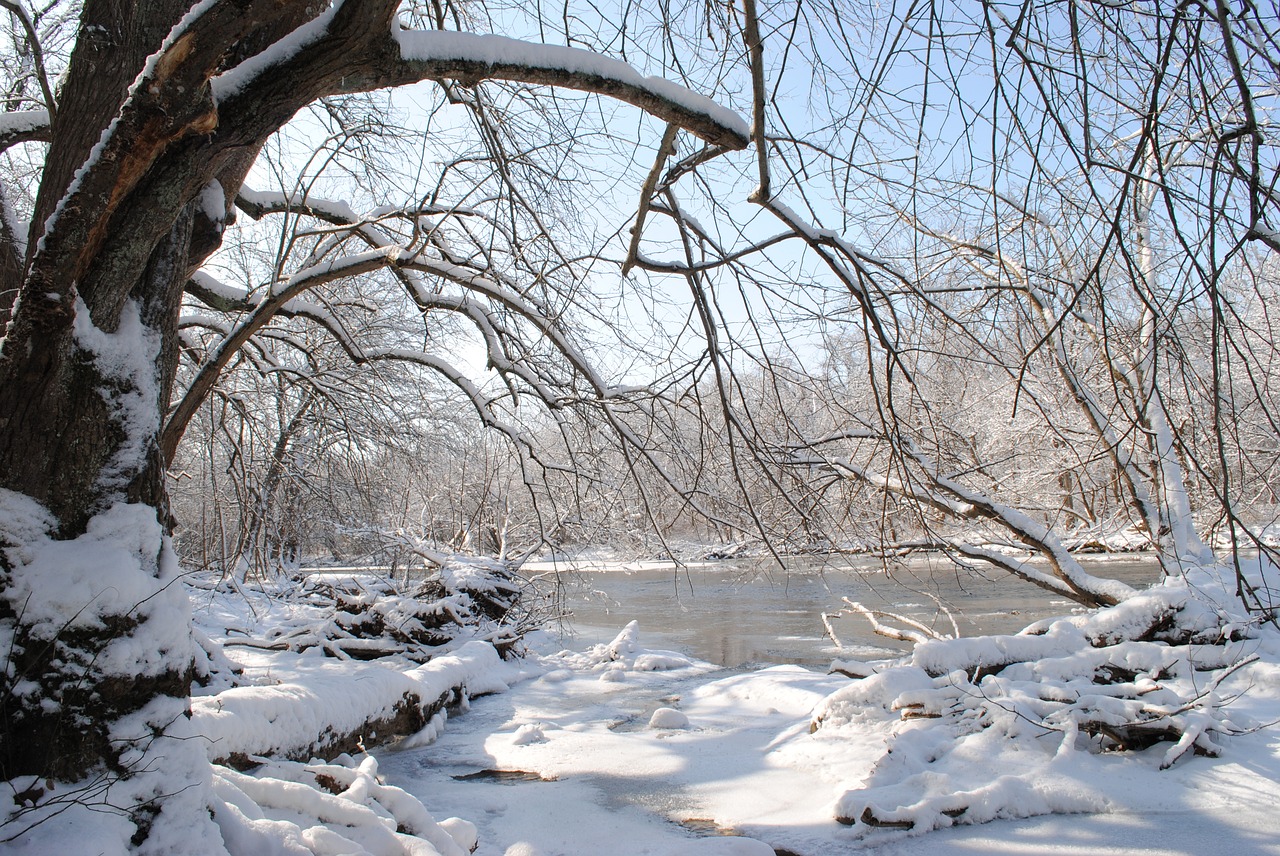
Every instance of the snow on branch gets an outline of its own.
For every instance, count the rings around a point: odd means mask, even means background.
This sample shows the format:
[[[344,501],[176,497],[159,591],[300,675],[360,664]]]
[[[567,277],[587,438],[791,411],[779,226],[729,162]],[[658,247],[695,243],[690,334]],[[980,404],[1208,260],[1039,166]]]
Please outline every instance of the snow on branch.
[[[32,110],[0,113],[0,152],[12,146],[27,142],[49,142],[51,131],[50,127],[51,119],[48,110]]]
[[[387,0],[353,0],[335,5],[257,55],[212,80],[213,97],[228,115],[240,115],[264,93],[279,94],[278,81],[285,79],[298,82],[288,97],[299,107],[319,97],[407,85],[425,80],[455,80],[471,86],[487,78],[561,87],[604,95],[632,104],[662,120],[689,131],[708,142],[727,149],[744,149],[750,140],[747,126],[741,117],[704,96],[663,78],[645,76],[624,62],[581,49],[533,43],[494,35],[447,31],[404,31],[395,20],[398,4]],[[334,55],[343,55],[345,62],[333,63]]]
[[[256,221],[270,214],[279,213],[306,214],[334,224],[352,225],[360,219],[356,212],[346,202],[317,197],[310,194],[288,194],[276,191],[257,191],[243,186],[235,198],[236,206]]]
[[[811,448],[831,438],[810,443],[791,453],[788,459],[793,465],[825,468],[841,476],[856,479],[872,487],[929,506],[958,520],[981,520],[997,525],[1048,559],[1053,573],[1046,573],[1027,562],[959,537],[944,537],[940,539],[944,547],[966,557],[988,562],[1045,589],[1091,606],[1117,604],[1132,596],[1135,590],[1122,582],[1096,577],[1088,573],[1052,530],[1023,511],[1000,502],[988,495],[941,474],[932,459],[909,438],[897,437],[892,450],[914,466],[901,477],[884,475],[852,461],[819,454]],[[851,439],[863,439],[863,432],[852,432]],[[892,439],[882,436],[881,441],[888,444]],[[874,440],[874,433],[865,436]]]
[[[876,634],[895,640],[918,643],[947,638],[921,622],[896,613],[870,609],[861,603],[846,597],[842,599],[847,605],[847,609],[840,611],[845,614],[858,614],[867,620]],[[880,619],[888,619],[904,625],[906,629],[891,626],[884,623]],[[833,616],[824,615],[824,621]],[[832,630],[828,623],[828,631]]]
[[[606,95],[630,103],[671,124],[681,126],[710,143],[734,150],[747,147],[750,132],[744,120],[736,113],[699,94],[663,78],[643,76],[626,63],[581,49],[532,43],[494,35],[438,31],[400,31],[395,34],[404,64],[401,73],[414,73],[418,78],[451,79],[469,82],[492,78],[544,85],[561,86]]]
[[[186,293],[196,298],[210,308],[223,312],[249,311],[257,302],[252,300],[246,290],[226,285],[205,271],[197,271],[190,279],[185,288]]]

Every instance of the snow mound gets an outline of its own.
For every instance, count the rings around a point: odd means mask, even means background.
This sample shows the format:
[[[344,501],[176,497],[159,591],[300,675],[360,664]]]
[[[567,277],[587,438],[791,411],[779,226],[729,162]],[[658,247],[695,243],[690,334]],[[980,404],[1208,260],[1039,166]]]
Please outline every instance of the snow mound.
[[[849,735],[870,727],[889,729],[886,751],[859,783],[835,799],[835,818],[862,833],[885,827],[917,833],[958,823],[982,823],[993,819],[1102,810],[1107,805],[1090,784],[1103,772],[1101,753],[1139,752],[1151,768],[1166,769],[1191,754],[1219,756],[1231,737],[1260,727],[1232,704],[1257,679],[1250,669],[1277,640],[1275,630],[1231,603],[1232,569],[1203,569],[1167,580],[1118,604],[1086,614],[1038,622],[1017,635],[920,641],[910,656],[851,682],[816,706],[810,728]]]
[[[512,738],[512,745],[528,745],[538,743],[544,743],[548,741],[544,731],[544,725],[541,723],[528,723],[518,727]]]
[[[334,763],[307,763],[271,762],[252,776],[221,767],[214,767],[214,789],[221,802],[214,806],[214,817],[229,852],[247,854],[337,854],[397,856],[464,856],[475,846],[475,827],[468,822],[455,819],[438,824],[422,803],[406,791],[381,782],[376,759],[367,756],[357,763],[346,757]]]
[[[217,759],[271,755],[298,758],[322,753],[333,737],[350,734],[370,722],[392,720],[409,704],[424,708],[427,721],[456,693],[459,701],[482,690],[491,691],[502,681],[493,674],[504,667],[496,650],[486,642],[469,642],[454,654],[439,657],[421,666],[405,671],[374,664],[357,670],[323,670],[296,675],[291,681],[269,686],[236,687],[213,696],[192,699],[191,710],[195,730],[207,738],[210,756]]]
[[[690,721],[687,715],[675,708],[663,707],[654,711],[649,721],[648,727],[652,729],[684,729],[689,727]]]

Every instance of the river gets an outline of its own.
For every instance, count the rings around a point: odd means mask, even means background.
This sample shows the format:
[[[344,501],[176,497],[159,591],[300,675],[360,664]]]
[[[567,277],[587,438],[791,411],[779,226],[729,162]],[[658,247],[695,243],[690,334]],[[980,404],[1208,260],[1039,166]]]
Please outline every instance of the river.
[[[943,560],[912,559],[886,572],[875,560],[796,561],[783,572],[762,563],[735,561],[629,570],[586,570],[561,575],[563,604],[575,613],[564,634],[548,642],[576,650],[611,639],[632,619],[639,621],[641,646],[677,650],[723,667],[674,673],[558,667],[498,695],[479,699],[428,748],[381,754],[384,774],[422,798],[439,817],[455,813],[478,824],[483,854],[617,854],[756,853],[749,842],[720,837],[728,829],[766,840],[781,853],[820,854],[849,852],[858,845],[854,833],[832,821],[831,803],[847,784],[864,781],[884,753],[884,730],[846,731],[831,741],[809,735],[814,706],[850,682],[825,673],[834,658],[880,659],[909,647],[874,636],[863,618],[847,617],[834,623],[843,648],[825,636],[821,613],[839,610],[843,596],[929,624],[939,618],[935,597],[948,605],[963,633],[1012,632],[1041,617],[1070,613],[1073,604],[1002,574],[972,575]],[[886,853],[1032,852],[1031,839],[1000,840],[1018,832],[960,833],[953,848],[888,842]],[[1090,572],[1140,585],[1157,574],[1150,558],[1090,559]],[[675,705],[693,724],[685,730],[647,727],[655,710]],[[1039,821],[1044,841],[1068,840],[1081,821]],[[1094,825],[1077,851],[1119,853]],[[776,664],[797,664],[811,669],[750,670]],[[525,573],[548,572],[526,564]]]
[[[558,636],[561,645],[577,648],[610,640],[629,620],[638,619],[645,647],[673,649],[732,669],[785,663],[825,669],[834,658],[877,658],[908,650],[910,645],[877,636],[863,617],[852,615],[831,621],[842,646],[837,646],[826,633],[821,615],[840,611],[845,596],[871,609],[901,614],[948,634],[955,632],[939,603],[949,610],[963,635],[1016,632],[1037,619],[1070,613],[1076,607],[1070,601],[994,569],[966,570],[940,557],[900,560],[887,570],[877,558],[841,558],[795,559],[785,571],[763,560],[702,563],[685,567],[648,565],[639,570],[585,570],[565,576],[565,605],[572,615]],[[1144,555],[1086,557],[1083,561],[1090,573],[1138,585],[1155,581],[1159,571],[1153,559]]]

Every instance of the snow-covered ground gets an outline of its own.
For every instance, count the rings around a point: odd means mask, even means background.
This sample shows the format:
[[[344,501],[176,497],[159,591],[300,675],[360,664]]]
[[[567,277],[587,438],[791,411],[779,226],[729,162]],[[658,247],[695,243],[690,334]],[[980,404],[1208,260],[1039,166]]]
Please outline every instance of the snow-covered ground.
[[[883,699],[921,693],[927,679],[907,668],[861,681],[791,665],[746,671],[725,670],[677,652],[649,650],[641,623],[631,623],[610,644],[559,652],[549,637],[543,650],[515,663],[477,655],[476,643],[459,652],[474,698],[468,711],[396,748],[373,750],[384,780],[418,797],[435,818],[455,816],[476,825],[479,856],[602,854],[670,856],[840,853],[929,854],[1280,854],[1273,817],[1280,800],[1280,729],[1261,728],[1227,739],[1221,758],[1188,754],[1162,772],[1170,742],[1140,752],[1095,754],[1063,749],[1069,742],[1057,731],[1009,739],[995,726],[986,732],[929,719],[907,722]],[[1225,679],[1214,697],[1234,727],[1248,729],[1280,719],[1280,636],[1264,626],[1237,654],[1258,657]],[[911,805],[924,792],[967,793],[967,817],[997,817],[982,825],[916,810],[938,828],[930,832],[836,822],[839,806],[864,785],[879,785],[878,798],[887,805]],[[232,647],[250,682],[322,684],[342,671],[395,670],[393,663],[339,664],[325,657]],[[226,629],[315,620],[307,611],[275,601],[196,592],[195,616],[208,635],[225,637]],[[1071,627],[1017,643],[1048,646]],[[400,670],[422,680],[424,667],[406,663]],[[952,646],[961,651],[983,645],[975,641]],[[926,646],[916,660],[939,655]],[[884,786],[885,769],[901,767]]]
[[[212,680],[193,704],[192,726],[213,760],[233,754],[266,762],[249,776],[214,765],[211,833],[235,856],[368,852],[462,855],[475,843],[477,856],[823,856],[837,853],[906,854],[1278,854],[1274,815],[1280,803],[1280,729],[1264,727],[1280,718],[1280,635],[1269,625],[1223,623],[1227,613],[1201,610],[1211,577],[1195,577],[1195,599],[1184,582],[1135,595],[1117,608],[1046,624],[1039,634],[923,643],[907,658],[868,664],[862,679],[788,665],[745,671],[724,669],[675,652],[647,648],[642,623],[628,623],[612,642],[567,652],[548,647],[521,660],[503,661],[486,641],[465,640],[425,664],[394,655],[367,662],[326,655],[318,643],[301,651],[232,644],[224,651],[246,668],[230,687],[229,663],[215,651],[205,666]],[[332,624],[331,609],[312,601],[206,588],[191,589],[196,626],[206,640],[295,639],[297,628]],[[441,711],[401,744],[304,764],[257,757],[298,752],[391,711],[408,692],[430,699],[458,694],[475,696],[447,716]],[[17,854],[76,853],[105,835],[126,836],[104,852],[125,853],[128,829],[123,820],[76,809],[50,819],[0,850]],[[1135,711],[1165,710],[1154,722],[1176,724],[1188,750],[1173,761],[1168,740],[1141,751],[1095,753],[1104,736],[1087,730],[1113,708],[1132,723]],[[1202,618],[1237,641],[1203,644],[1113,640],[1172,604],[1189,626]],[[1089,678],[1095,669],[1125,671],[1128,677]]]
[[[465,816],[480,828],[479,854],[768,854],[753,841],[764,842],[776,852],[813,856],[857,850],[878,854],[1213,854],[1280,853],[1273,822],[1280,799],[1280,732],[1270,729],[1234,738],[1224,758],[1188,757],[1164,772],[1158,769],[1167,744],[1137,754],[1081,755],[1042,785],[1075,813],[952,827],[916,837],[903,830],[842,826],[833,820],[836,799],[865,778],[883,753],[892,722],[853,724],[809,733],[814,708],[849,679],[786,666],[730,675],[696,664],[669,671],[643,671],[600,657],[560,654],[540,659],[546,673],[501,695],[479,699],[428,748],[382,753],[382,772],[423,800],[438,814]],[[1280,669],[1259,668],[1240,713],[1262,717],[1280,709]],[[1047,764],[1048,748],[1043,759],[991,758],[949,762],[935,775],[988,775],[1014,765]],[[654,711],[677,708],[689,721],[684,728],[653,727]],[[485,773],[495,770],[525,773],[501,779]]]

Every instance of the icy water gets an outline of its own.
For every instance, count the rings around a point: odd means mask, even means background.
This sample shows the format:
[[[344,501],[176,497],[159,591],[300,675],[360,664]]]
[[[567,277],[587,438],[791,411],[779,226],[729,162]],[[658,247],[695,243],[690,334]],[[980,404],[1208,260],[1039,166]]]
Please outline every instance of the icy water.
[[[560,642],[575,649],[610,640],[629,620],[638,619],[645,647],[674,649],[732,669],[781,663],[826,668],[834,657],[882,657],[910,647],[875,635],[865,619],[854,614],[830,622],[844,648],[837,647],[825,630],[821,614],[840,612],[845,596],[873,610],[898,613],[949,634],[955,632],[940,605],[949,610],[962,634],[1012,633],[1041,618],[1071,613],[1074,603],[990,568],[981,574],[941,559],[915,559],[885,567],[878,559],[798,560],[785,570],[763,562],[715,562],[681,568],[672,566],[634,571],[583,572],[581,582],[569,586],[567,605],[573,616]],[[1154,581],[1159,573],[1152,558],[1137,556],[1085,558],[1089,573],[1138,585]]]

